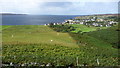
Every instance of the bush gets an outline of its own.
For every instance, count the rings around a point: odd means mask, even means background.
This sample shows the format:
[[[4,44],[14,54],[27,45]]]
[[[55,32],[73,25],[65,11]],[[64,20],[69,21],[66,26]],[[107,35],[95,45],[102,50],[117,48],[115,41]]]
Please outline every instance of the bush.
[[[48,27],[50,27],[54,30],[58,32],[67,32],[74,31],[76,29],[72,26],[66,25],[51,25]]]

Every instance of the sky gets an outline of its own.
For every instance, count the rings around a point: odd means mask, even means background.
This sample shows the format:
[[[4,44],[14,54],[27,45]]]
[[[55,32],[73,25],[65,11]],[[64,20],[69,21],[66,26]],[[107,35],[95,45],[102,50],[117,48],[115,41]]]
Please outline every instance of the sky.
[[[25,14],[40,15],[82,15],[97,14],[108,14],[113,13],[111,14],[118,13],[118,4],[119,0],[59,0],[61,1],[55,0],[0,0],[0,13],[10,13]]]

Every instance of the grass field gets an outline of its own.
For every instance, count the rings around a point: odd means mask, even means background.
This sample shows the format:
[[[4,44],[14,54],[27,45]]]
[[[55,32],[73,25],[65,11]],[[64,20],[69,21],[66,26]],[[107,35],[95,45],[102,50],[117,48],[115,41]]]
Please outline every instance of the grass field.
[[[96,31],[98,29],[106,29],[108,27],[96,27],[90,26],[90,27],[80,24],[73,24],[72,26],[76,28],[76,30],[71,32],[76,32],[76,33],[80,31],[85,32]]]
[[[74,33],[67,33],[57,32],[53,30],[49,27],[41,25],[17,25],[15,26],[3,26],[4,29],[2,29],[3,35],[2,34],[3,44],[3,63],[8,63],[12,62],[15,64],[22,64],[34,62],[37,62],[36,66],[39,64],[44,65],[42,64],[52,63],[56,66],[57,65],[66,65],[71,64],[78,65],[83,66],[81,65],[96,66],[117,66],[118,64],[118,49],[112,47],[112,44],[109,43],[103,40],[99,39],[95,36],[90,35],[93,34],[91,32],[92,31],[94,32],[98,28],[93,27],[89,28],[85,26],[79,25],[81,26],[75,25],[72,26],[79,27],[78,30],[80,29],[80,30],[84,32],[89,32],[87,33],[78,34]],[[102,32],[101,35],[103,34]],[[90,32],[90,34],[88,33]],[[98,63],[99,61],[99,65]]]
[[[104,42],[112,44],[113,47],[117,47],[119,44],[118,45],[119,41],[118,36],[119,31],[117,31],[118,27],[119,26],[115,26],[113,27],[112,27],[108,29],[104,29],[97,31],[89,32],[88,35],[97,39],[104,41]]]
[[[7,27],[8,29],[3,30],[3,43],[11,44],[20,43],[24,43],[22,44],[27,43],[33,44],[36,43],[34,44],[39,43],[54,44],[59,44],[65,46],[74,47],[78,47],[75,43],[75,41],[68,35],[70,34],[64,33],[59,33],[54,31],[48,27],[46,26],[39,26],[35,25],[37,26],[29,25],[20,25],[22,26],[17,26]]]

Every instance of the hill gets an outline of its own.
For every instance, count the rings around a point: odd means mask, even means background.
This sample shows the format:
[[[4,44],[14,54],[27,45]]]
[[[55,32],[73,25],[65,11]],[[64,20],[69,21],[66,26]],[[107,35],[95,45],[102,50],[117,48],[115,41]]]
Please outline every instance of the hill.
[[[21,14],[9,13],[0,13],[0,15],[27,15],[25,14]]]
[[[3,59],[2,60],[3,64],[10,64],[12,61],[13,65],[19,64],[18,65],[40,66],[38,65],[44,66],[49,63],[54,65],[57,66],[64,66],[72,64],[75,66],[97,66],[118,66],[118,49],[112,47],[112,44],[108,43],[107,43],[103,40],[99,39],[95,36],[92,36],[92,32],[89,31],[91,30],[82,29],[83,33],[79,33],[69,32],[58,32],[47,26],[39,25],[18,25],[14,26],[3,26],[3,30],[2,28],[3,34],[3,47],[2,45],[3,52],[3,56],[2,54]],[[96,28],[91,27],[91,28],[94,33],[94,28],[96,31]],[[83,32],[88,32],[86,33]],[[83,27],[85,27],[84,25]],[[81,26],[82,28],[82,25]]]

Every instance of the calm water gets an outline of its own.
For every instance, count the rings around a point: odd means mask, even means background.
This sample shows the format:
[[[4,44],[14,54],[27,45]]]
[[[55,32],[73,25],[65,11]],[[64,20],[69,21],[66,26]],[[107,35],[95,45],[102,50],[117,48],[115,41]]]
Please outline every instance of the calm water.
[[[53,23],[59,23],[64,22],[64,20],[68,19],[72,19],[77,16],[79,15],[3,15],[2,18],[2,25],[42,25],[47,24],[52,22]]]

